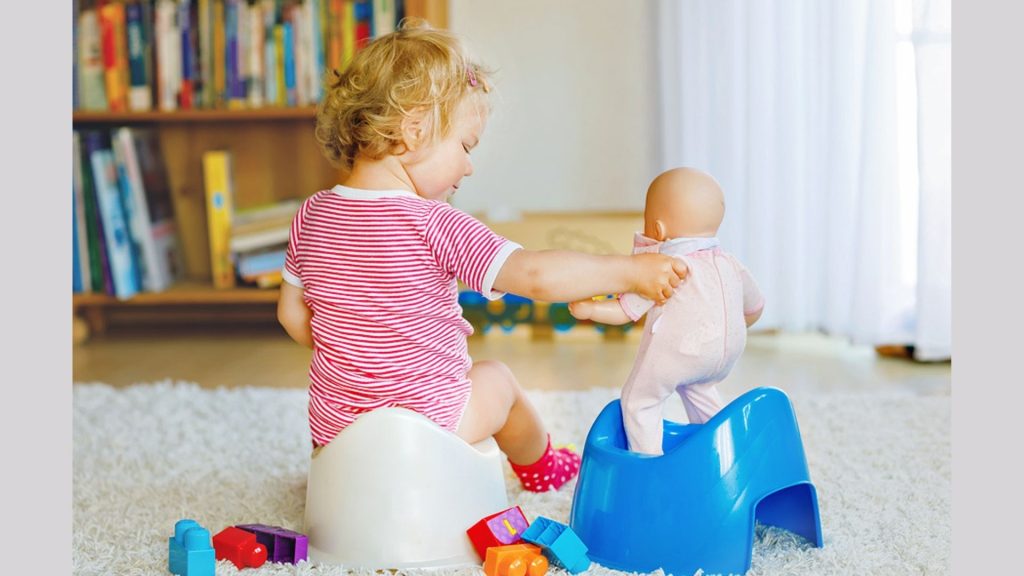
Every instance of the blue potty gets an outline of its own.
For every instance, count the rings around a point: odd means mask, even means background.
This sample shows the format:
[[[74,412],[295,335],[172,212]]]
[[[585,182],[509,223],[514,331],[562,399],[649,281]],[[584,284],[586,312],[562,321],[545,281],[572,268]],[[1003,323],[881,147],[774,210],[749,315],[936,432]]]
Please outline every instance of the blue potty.
[[[700,568],[706,573],[744,574],[751,565],[755,521],[790,530],[819,547],[823,546],[816,492],[810,478],[796,418],[788,397],[777,388],[758,388],[741,395],[702,426],[665,421],[662,457],[628,452],[619,399],[608,404],[594,422],[586,440],[581,467],[570,514],[570,526],[588,547],[588,556],[600,565],[624,571],[650,572],[660,568],[670,574],[690,576]]]

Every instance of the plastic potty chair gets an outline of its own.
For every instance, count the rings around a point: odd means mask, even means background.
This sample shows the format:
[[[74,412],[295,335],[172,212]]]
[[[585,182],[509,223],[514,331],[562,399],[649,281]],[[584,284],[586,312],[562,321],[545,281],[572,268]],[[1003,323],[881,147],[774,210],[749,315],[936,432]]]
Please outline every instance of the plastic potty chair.
[[[308,478],[305,517],[310,560],[353,568],[373,569],[455,567],[481,564],[465,530],[484,517],[508,507],[501,453],[492,437],[472,446],[420,414],[401,408],[382,408],[361,416],[311,459]]]
[[[595,421],[587,437],[570,516],[570,525],[588,547],[588,557],[604,566],[624,571],[649,572],[662,568],[666,573],[689,576],[701,568],[706,573],[744,574],[751,564],[755,521],[790,530],[819,547],[823,546],[816,491],[810,479],[798,426],[789,398],[778,388],[758,388],[741,395],[702,426],[664,421],[663,457],[628,452],[619,399],[608,404]]]

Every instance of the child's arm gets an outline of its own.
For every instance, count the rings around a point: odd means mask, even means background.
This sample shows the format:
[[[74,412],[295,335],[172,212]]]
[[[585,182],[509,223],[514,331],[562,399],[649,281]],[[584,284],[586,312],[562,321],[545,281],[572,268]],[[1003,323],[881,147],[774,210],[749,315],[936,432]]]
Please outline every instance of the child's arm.
[[[297,342],[313,350],[313,342],[310,323],[312,315],[311,311],[304,302],[303,289],[284,281],[281,286],[277,310],[277,315],[279,322],[290,336]]]
[[[611,325],[624,325],[632,320],[625,312],[618,299],[601,301],[587,300],[576,301],[569,304],[569,310],[573,317],[580,320],[590,320],[604,324]]]
[[[687,266],[682,260],[661,254],[641,254],[629,256],[609,255],[595,255],[563,250],[531,250],[519,249],[511,253],[502,267],[493,284],[495,290],[511,293],[542,301],[555,302],[571,302],[605,294],[633,292],[660,303],[666,301],[687,273]]]

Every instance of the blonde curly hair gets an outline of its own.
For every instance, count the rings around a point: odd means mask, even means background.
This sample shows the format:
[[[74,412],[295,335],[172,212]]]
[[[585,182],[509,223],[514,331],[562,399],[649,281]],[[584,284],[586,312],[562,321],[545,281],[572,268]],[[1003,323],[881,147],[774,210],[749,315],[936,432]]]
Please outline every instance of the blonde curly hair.
[[[374,40],[358,51],[344,72],[329,71],[325,80],[325,93],[317,109],[315,137],[331,163],[350,170],[357,155],[377,159],[405,151],[401,130],[403,119],[422,114],[428,143],[434,142],[448,134],[456,108],[468,97],[475,97],[488,107],[486,94],[490,92],[490,71],[470,58],[458,37],[448,31],[432,28],[424,22],[406,20],[395,31]]]

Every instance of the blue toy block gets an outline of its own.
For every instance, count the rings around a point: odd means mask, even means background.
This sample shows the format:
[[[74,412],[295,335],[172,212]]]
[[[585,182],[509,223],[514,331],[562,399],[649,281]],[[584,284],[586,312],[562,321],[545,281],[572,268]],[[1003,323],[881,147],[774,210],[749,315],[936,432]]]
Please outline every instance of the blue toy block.
[[[587,438],[570,514],[570,525],[588,546],[590,558],[603,566],[624,571],[649,572],[662,568],[666,573],[691,574],[700,569],[707,573],[745,574],[751,563],[755,521],[793,531],[818,547],[823,546],[816,491],[811,481],[793,407],[783,391],[773,388],[755,388],[732,402],[704,424],[696,425],[665,422],[662,456],[651,456],[628,451],[619,400],[609,403],[594,422]]]
[[[587,547],[570,527],[539,515],[522,534],[523,540],[541,547],[542,551],[552,563],[574,574],[587,570],[590,565],[590,560],[587,555]]]
[[[216,563],[215,551],[212,545],[210,532],[191,519],[183,519],[176,522],[174,536],[169,538],[169,553],[168,570],[173,574],[180,576],[214,576]]]

